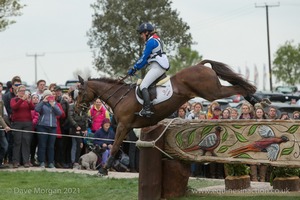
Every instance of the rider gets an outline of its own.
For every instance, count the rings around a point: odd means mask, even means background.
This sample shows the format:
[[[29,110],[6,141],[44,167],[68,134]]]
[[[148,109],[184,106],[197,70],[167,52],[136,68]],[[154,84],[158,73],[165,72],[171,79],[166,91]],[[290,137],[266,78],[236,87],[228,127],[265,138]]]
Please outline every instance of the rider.
[[[128,75],[133,76],[136,72],[136,71],[148,66],[149,70],[145,76],[139,87],[139,88],[142,93],[143,99],[144,101],[143,108],[140,112],[139,115],[147,117],[151,117],[152,114],[154,114],[150,109],[150,98],[148,88],[154,81],[165,73],[169,68],[169,62],[167,57],[163,49],[163,45],[152,24],[148,23],[142,23],[137,30],[145,43],[145,48],[143,54],[140,58],[135,64],[133,68],[129,69]]]

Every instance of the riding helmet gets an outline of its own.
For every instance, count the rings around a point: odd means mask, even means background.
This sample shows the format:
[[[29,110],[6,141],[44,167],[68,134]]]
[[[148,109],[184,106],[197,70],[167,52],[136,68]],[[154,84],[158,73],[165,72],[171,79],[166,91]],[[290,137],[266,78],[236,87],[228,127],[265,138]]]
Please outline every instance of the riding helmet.
[[[138,28],[137,30],[139,33],[140,34],[144,32],[150,32],[154,31],[154,26],[153,28],[152,24],[148,23],[142,23]]]

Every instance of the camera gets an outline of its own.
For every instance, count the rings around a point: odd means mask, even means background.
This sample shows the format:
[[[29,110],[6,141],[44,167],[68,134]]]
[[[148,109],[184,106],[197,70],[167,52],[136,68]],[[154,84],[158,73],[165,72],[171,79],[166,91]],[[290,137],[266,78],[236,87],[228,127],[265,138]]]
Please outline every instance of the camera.
[[[49,101],[54,101],[55,100],[54,96],[50,96],[46,99]]]

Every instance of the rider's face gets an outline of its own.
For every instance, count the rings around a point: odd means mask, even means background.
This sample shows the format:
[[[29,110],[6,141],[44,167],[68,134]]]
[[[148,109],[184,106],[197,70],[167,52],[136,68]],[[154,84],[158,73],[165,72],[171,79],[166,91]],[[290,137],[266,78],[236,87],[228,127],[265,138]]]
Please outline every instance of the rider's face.
[[[141,33],[140,35],[144,42],[145,40],[146,42],[146,32]]]

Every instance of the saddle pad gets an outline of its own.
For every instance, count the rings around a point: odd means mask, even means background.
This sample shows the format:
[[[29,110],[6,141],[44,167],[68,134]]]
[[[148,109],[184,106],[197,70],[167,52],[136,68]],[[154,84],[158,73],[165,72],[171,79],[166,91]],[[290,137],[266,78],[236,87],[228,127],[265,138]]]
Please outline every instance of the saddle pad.
[[[173,89],[172,84],[170,78],[169,80],[162,84],[163,85],[156,86],[157,97],[154,99],[153,99],[151,103],[154,105],[158,104],[169,99],[172,95],[173,93]],[[143,104],[144,101],[137,95],[137,91],[139,86],[137,86],[135,91],[136,97],[139,103],[142,104]]]

